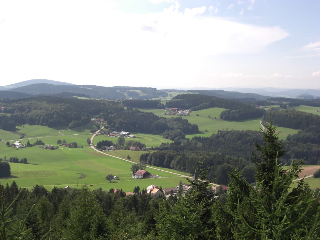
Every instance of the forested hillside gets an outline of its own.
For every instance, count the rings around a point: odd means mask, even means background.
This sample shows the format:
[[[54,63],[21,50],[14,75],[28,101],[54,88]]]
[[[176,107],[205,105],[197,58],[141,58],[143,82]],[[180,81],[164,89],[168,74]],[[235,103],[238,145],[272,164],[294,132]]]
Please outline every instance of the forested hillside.
[[[55,97],[43,96],[41,97],[37,97],[20,100],[13,100],[0,102],[1,109],[3,114],[0,117],[0,128],[9,131],[15,131],[16,126],[21,124],[40,125],[51,127],[67,127],[72,128],[90,123],[92,117],[103,112],[107,113],[121,111],[125,111],[121,103],[108,101],[83,100],[72,98],[59,98]]]
[[[64,92],[69,92],[75,95],[79,95],[79,94],[88,96],[91,98],[98,99],[102,98],[103,99],[113,100],[128,99],[132,98],[137,99],[149,99],[163,97],[167,97],[167,92],[158,90],[156,88],[138,87],[106,87],[91,85],[56,85],[45,83],[37,83],[35,84],[27,85],[15,88],[12,91],[34,95],[48,95],[56,94]]]
[[[164,133],[167,130],[179,129],[185,134],[192,134],[199,133],[198,126],[190,123],[186,119],[178,118],[161,118],[157,116],[152,113],[144,112],[137,110],[129,110],[125,111],[117,112],[110,115],[106,118],[108,122],[109,127],[119,131],[123,130],[143,133],[160,134]],[[101,116],[104,117],[103,113]]]
[[[296,129],[306,129],[313,126],[320,126],[320,116],[314,115],[316,114],[307,113],[299,111],[291,110],[278,110],[272,112],[271,117],[273,123],[281,127],[284,127]],[[267,122],[270,118],[270,113],[269,111],[264,115],[263,120]]]
[[[233,121],[240,121],[249,119],[262,117],[265,111],[264,109],[257,108],[256,106],[233,100],[219,98],[211,96],[195,94],[183,94],[175,97],[170,101],[166,102],[166,107],[171,108],[177,108],[190,109],[194,111],[209,108],[217,107],[222,108],[226,108],[227,110],[221,113],[220,118],[224,120]]]

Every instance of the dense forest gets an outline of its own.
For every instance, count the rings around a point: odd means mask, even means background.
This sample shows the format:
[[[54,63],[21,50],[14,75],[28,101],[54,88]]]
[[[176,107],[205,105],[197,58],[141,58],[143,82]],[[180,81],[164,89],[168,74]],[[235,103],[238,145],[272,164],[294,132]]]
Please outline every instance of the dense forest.
[[[296,129],[306,129],[313,126],[320,126],[320,116],[314,114],[302,112],[301,111],[289,110],[273,110],[272,113],[271,118],[273,123],[281,127],[284,127]],[[263,120],[265,121],[269,121],[270,117],[270,113],[269,111],[264,115]]]
[[[142,112],[136,109],[134,110],[129,110],[125,111],[117,112],[108,116],[107,121],[109,127],[118,131],[122,130],[135,132],[157,134],[161,134],[168,130],[179,129],[185,134],[192,134],[199,133],[198,126],[190,123],[186,119],[178,118],[163,118],[159,117],[152,113],[146,112]]]
[[[151,108],[149,109],[156,108],[154,109],[161,108],[159,109],[164,108],[164,105],[160,103],[162,102],[159,100],[126,100],[122,101],[124,107],[137,108],[142,108],[140,109],[147,108],[145,109]]]
[[[197,163],[196,178],[189,181],[189,191],[180,191],[166,199],[161,197],[155,198],[137,186],[133,190],[134,194],[126,196],[124,192],[120,190],[111,189],[107,192],[100,189],[91,191],[86,188],[80,189],[59,189],[55,187],[50,191],[41,186],[36,185],[31,190],[25,189],[19,189],[14,181],[11,186],[1,186],[0,209],[1,239],[126,239],[285,239],[317,239],[320,235],[320,212],[319,195],[312,191],[303,180],[299,180],[298,185],[292,186],[292,181],[297,177],[301,167],[298,162],[292,165],[286,170],[278,163],[277,159],[285,154],[284,146],[275,135],[276,129],[270,123],[263,134],[263,144],[255,143],[255,150],[251,155],[251,160],[256,172],[255,178],[256,186],[253,186],[242,177],[237,169],[229,173],[230,183],[226,192],[222,187],[215,190],[206,179],[208,170],[201,161]],[[183,185],[179,184],[179,189],[183,189]]]
[[[16,100],[4,101],[0,102],[1,109],[3,114],[0,115],[0,128],[9,131],[15,131],[16,126],[21,124],[40,125],[51,127],[58,127],[63,126],[72,128],[84,125],[90,122],[92,117],[101,113],[102,112],[107,113],[121,111],[125,111],[121,103],[110,101],[84,100],[73,98],[62,98],[46,96],[47,97],[42,96],[38,97]]]

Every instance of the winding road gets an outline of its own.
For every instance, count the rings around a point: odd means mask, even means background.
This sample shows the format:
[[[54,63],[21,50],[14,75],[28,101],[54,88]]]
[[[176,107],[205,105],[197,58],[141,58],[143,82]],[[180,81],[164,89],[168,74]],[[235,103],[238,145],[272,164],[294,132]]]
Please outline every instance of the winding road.
[[[136,162],[126,159],[115,156],[112,155],[101,151],[96,148],[93,143],[94,137],[99,134],[99,132],[105,127],[102,127],[102,128],[95,132],[92,136],[90,140],[91,140],[90,147],[95,151],[101,154],[111,157],[134,164],[136,164]],[[169,171],[161,169],[148,165],[146,165],[146,167],[152,169],[168,173],[179,176],[179,177],[190,178],[192,177],[185,175]],[[211,184],[217,186],[219,186],[216,184]]]

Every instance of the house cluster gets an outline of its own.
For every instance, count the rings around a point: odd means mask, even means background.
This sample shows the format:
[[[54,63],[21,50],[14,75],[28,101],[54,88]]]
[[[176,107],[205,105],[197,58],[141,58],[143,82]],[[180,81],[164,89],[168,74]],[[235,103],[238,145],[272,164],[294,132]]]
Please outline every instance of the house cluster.
[[[179,190],[180,186],[178,184],[176,187],[168,188],[163,189],[164,194],[166,197],[167,199],[170,196],[174,196],[178,193],[180,189]],[[186,184],[182,184],[182,188],[183,188],[181,192],[183,196],[191,187],[191,186]]]
[[[19,148],[25,148],[25,144],[24,146],[20,141],[16,141],[16,142],[12,144],[12,146],[18,149]]]
[[[169,115],[176,115],[185,116],[189,116],[191,112],[191,110],[184,110],[180,108],[166,108],[165,111],[168,112],[164,114]]]
[[[114,131],[110,133],[109,132],[109,137],[118,137],[122,136],[130,138],[136,138],[136,137],[135,135],[131,135],[130,132],[121,131],[121,132]]]
[[[44,146],[40,146],[40,148],[54,150],[59,149],[59,147],[58,146],[48,145],[42,145]]]

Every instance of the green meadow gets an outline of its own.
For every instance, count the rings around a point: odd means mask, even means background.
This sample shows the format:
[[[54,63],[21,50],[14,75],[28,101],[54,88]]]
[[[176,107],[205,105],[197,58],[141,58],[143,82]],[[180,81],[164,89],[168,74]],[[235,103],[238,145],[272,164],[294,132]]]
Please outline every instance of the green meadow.
[[[19,187],[31,188],[37,184],[45,186],[47,189],[51,189],[55,186],[62,188],[67,186],[80,188],[86,186],[92,189],[101,188],[105,190],[112,188],[122,189],[125,191],[133,191],[135,186],[140,186],[140,188],[145,188],[152,184],[161,186],[164,188],[172,187],[178,185],[180,181],[186,182],[185,178],[166,172],[152,169],[148,169],[151,174],[160,176],[159,178],[151,179],[132,179],[130,169],[133,164],[113,157],[103,155],[92,150],[87,144],[87,138],[92,137],[89,132],[90,125],[84,128],[71,130],[54,129],[42,126],[31,126],[25,125],[20,128],[19,132],[24,133],[26,137],[19,139],[20,135],[4,131],[0,132],[0,138],[4,139],[0,144],[0,158],[9,157],[27,158],[29,164],[14,163],[10,163],[12,178],[0,179],[1,184],[11,183],[15,180]],[[15,141],[18,140],[25,144],[28,140],[32,144],[36,139],[40,139],[46,144],[56,145],[57,140],[62,140],[64,139],[68,142],[77,142],[79,146],[83,144],[83,148],[71,148],[61,147],[56,150],[49,150],[40,148],[36,146],[20,149],[9,147],[5,144],[7,140]],[[132,161],[139,162],[141,152],[121,150],[110,152],[114,156],[125,158],[130,155]],[[109,174],[117,175],[121,180],[109,182],[104,178]],[[155,141],[150,145],[155,145],[161,142],[160,136],[150,137]],[[143,138],[146,142],[150,141],[147,134],[143,134]]]
[[[164,138],[160,135],[145,134],[137,133],[131,133],[137,137],[135,138],[126,138],[126,141],[132,140],[134,141],[138,141],[143,143],[146,144],[146,147],[150,147],[148,148],[160,146],[162,142],[171,142],[173,141]],[[92,142],[96,145],[99,141],[106,140],[112,141],[115,145],[118,139],[117,137],[109,137],[106,135],[99,135],[94,138],[94,142]]]
[[[320,111],[316,111],[320,108],[318,107],[314,107],[310,106],[300,105],[302,106],[290,107],[287,109],[293,110],[293,109],[297,111],[301,111],[303,112],[310,113],[318,115],[320,115]]]
[[[261,126],[260,123],[260,118],[251,120],[243,121],[235,122],[237,121],[225,121],[220,119],[220,113],[226,109],[222,108],[208,108],[210,109],[205,109],[197,111],[193,111],[190,116],[182,116],[182,118],[187,119],[190,123],[198,125],[200,134],[188,135],[185,137],[190,138],[197,136],[208,137],[216,133],[220,130],[247,130],[260,131]],[[297,134],[298,130],[288,128],[278,127],[279,135],[279,139],[286,139],[287,136],[291,134]],[[165,115],[166,112],[162,109],[142,109],[146,112],[151,112],[159,116],[164,117],[180,117],[175,115]]]

